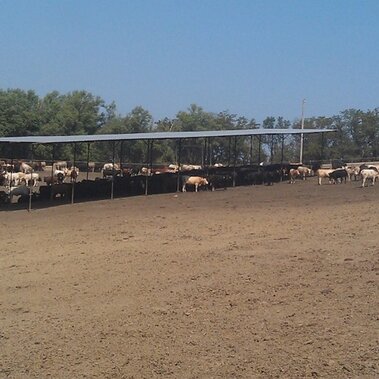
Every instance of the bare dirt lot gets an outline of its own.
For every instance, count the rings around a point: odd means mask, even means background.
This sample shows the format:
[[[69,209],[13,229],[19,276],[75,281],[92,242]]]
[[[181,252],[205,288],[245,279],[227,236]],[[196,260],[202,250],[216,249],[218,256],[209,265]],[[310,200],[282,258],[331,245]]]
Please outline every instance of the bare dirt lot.
[[[65,205],[36,210],[29,214],[24,210],[0,213],[0,378],[303,378],[307,377],[350,378],[378,378],[378,271],[379,233],[379,186],[360,189],[358,183],[317,186],[313,179],[291,185],[284,183],[268,187],[243,187],[213,192],[168,194]]]

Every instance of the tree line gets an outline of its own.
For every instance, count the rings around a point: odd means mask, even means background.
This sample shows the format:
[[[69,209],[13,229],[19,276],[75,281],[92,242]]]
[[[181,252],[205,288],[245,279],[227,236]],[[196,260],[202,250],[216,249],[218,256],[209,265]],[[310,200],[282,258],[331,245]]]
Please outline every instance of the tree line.
[[[40,98],[33,90],[8,89],[0,91],[0,136],[61,135],[137,133],[179,131],[195,131],[262,128],[272,129],[279,128],[300,128],[300,119],[290,121],[280,117],[267,117],[260,125],[253,119],[223,111],[218,113],[208,112],[198,105],[192,104],[187,110],[178,112],[175,117],[155,121],[149,111],[138,105],[126,115],[120,115],[114,102],[108,104],[100,97],[85,91],[74,91],[64,94],[54,91]],[[321,116],[304,119],[304,127],[308,129],[315,128],[320,129],[333,128],[337,132],[304,136],[304,161],[341,159],[346,160],[371,160],[379,157],[379,107],[372,110],[347,109],[334,116],[329,117]],[[195,139],[183,140],[181,148],[182,162],[196,164],[229,163],[246,164],[259,161],[298,161],[300,136],[263,136],[259,142],[257,137],[239,137],[235,140],[230,138]],[[120,160],[120,153],[124,162],[144,163],[148,161],[146,141],[124,141],[122,150],[119,142],[115,150],[115,158]],[[177,163],[178,145],[177,141],[154,141],[152,157],[154,163]],[[91,143],[89,160],[102,162],[112,160],[113,152],[112,142]],[[0,144],[0,157],[11,158],[27,158],[31,156],[30,146]],[[56,145],[54,158],[72,160],[74,152],[72,144]],[[49,160],[52,155],[52,146],[36,145],[33,151],[34,159]],[[76,153],[77,160],[87,160],[88,144],[77,144]]]

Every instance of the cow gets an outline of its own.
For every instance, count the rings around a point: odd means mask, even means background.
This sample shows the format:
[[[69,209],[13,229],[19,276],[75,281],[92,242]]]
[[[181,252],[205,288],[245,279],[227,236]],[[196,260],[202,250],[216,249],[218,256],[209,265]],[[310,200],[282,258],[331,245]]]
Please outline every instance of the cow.
[[[54,173],[53,177],[49,176],[45,176],[44,178],[44,182],[48,185],[51,185],[57,183],[63,183],[65,176],[64,172],[57,170],[56,171],[58,172],[54,172]]]
[[[6,172],[13,172],[15,168],[15,165],[4,162],[6,161],[1,161],[0,164],[0,169]]]
[[[170,164],[169,163],[168,168],[171,172],[178,172],[179,170],[179,166],[174,164]]]
[[[202,169],[202,166],[198,165],[184,164],[182,166],[181,164],[181,168],[180,166],[181,171],[185,171],[200,170]]]
[[[289,183],[294,185],[296,178],[301,176],[301,172],[297,169],[295,169],[293,168],[289,170],[289,175],[290,179]]]
[[[346,170],[347,174],[347,179],[351,182],[353,175],[356,181],[357,180],[357,176],[359,173],[359,168],[352,166],[344,166],[346,167],[342,167]]]
[[[221,188],[225,190],[228,186],[232,186],[233,180],[232,176],[230,175],[213,174],[208,177],[207,181],[209,182],[209,186],[212,191],[214,191]]]
[[[189,185],[193,185],[195,188],[195,192],[198,192],[198,188],[202,186],[206,186],[209,184],[207,179],[203,177],[195,176],[191,176],[189,177],[184,177],[184,182],[182,188],[182,192],[186,192],[186,186]]]
[[[377,166],[375,165],[371,165],[363,164],[359,166],[360,172],[364,169],[372,169],[378,172],[379,172],[379,170]]]
[[[298,176],[301,176],[304,181],[306,178],[306,176],[310,176],[312,171],[311,169],[305,166],[300,166],[296,169],[298,170],[300,175]]]
[[[56,170],[62,170],[67,169],[67,162],[65,161],[58,161],[54,163],[53,164],[53,169]]]
[[[273,185],[274,182],[279,182],[281,177],[281,175],[280,170],[275,169],[273,170],[268,170],[266,169],[261,172],[262,176],[263,184],[269,186]]]
[[[19,185],[21,180],[25,174],[21,172],[2,172],[1,175],[3,177],[3,181],[5,186],[15,186]]]
[[[13,187],[11,186],[10,185],[8,194],[9,198],[9,202],[12,203],[13,199],[13,196],[20,196],[20,199],[19,197],[18,202],[20,202],[27,199],[30,194],[30,188],[24,185],[20,185],[22,186],[17,186]]]
[[[104,178],[115,175],[120,175],[121,173],[121,171],[119,165],[116,163],[105,163],[103,166],[102,170],[103,178]]]
[[[21,177],[20,182],[21,183],[25,185],[32,185],[33,187],[37,187],[39,181],[40,183],[41,179],[38,173],[28,173],[30,174],[25,174]]]
[[[19,168],[20,172],[28,174],[32,173],[33,170],[31,166],[24,162],[20,161],[19,164]]]
[[[114,163],[105,163],[103,166],[102,170],[104,171],[105,169],[105,171],[114,170],[112,169],[116,170],[120,170],[120,168],[118,164],[116,163],[112,164]]]
[[[321,185],[322,183],[322,178],[329,178],[329,174],[334,171],[336,170],[332,169],[322,169],[320,168],[316,170],[316,174],[318,178],[318,184]]]
[[[366,180],[368,179],[372,179],[372,185],[376,184],[375,183],[376,178],[378,178],[379,177],[379,173],[377,170],[373,169],[364,169],[362,170],[361,171],[362,183],[361,188],[365,187]]]
[[[95,172],[95,162],[88,162],[87,168],[88,172]]]
[[[61,184],[56,184],[51,187],[51,196],[54,200],[55,199],[58,197],[58,194],[60,198],[67,198],[71,196],[72,186],[71,184],[67,183],[59,183]]]
[[[153,173],[152,169],[147,167],[142,167],[139,171],[139,173],[137,174],[147,176],[151,176]]]
[[[348,176],[348,173],[346,169],[338,169],[329,173],[329,180],[330,180],[335,184],[339,182],[342,183],[344,179],[345,184]]]
[[[33,165],[33,169],[36,171],[44,171],[46,167],[46,162],[44,161],[37,161],[39,162],[34,162]]]
[[[72,169],[67,169],[67,168],[63,170],[65,178],[70,178],[71,183],[72,182],[76,182],[77,178],[79,174],[79,168],[75,167],[70,168]]]
[[[63,183],[64,179],[67,177],[68,169],[66,168],[62,170],[59,170],[57,169],[53,171],[53,180],[49,179],[46,179],[50,177],[45,177],[44,179],[46,183],[52,184],[57,183]]]

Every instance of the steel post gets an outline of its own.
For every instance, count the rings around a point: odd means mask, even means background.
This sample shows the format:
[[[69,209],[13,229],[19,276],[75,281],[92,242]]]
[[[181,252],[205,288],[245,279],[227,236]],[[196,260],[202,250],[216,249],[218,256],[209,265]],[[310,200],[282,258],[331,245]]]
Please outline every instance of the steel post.
[[[178,167],[177,178],[177,192],[181,191],[180,190],[180,174],[181,156],[181,139],[179,139],[178,142],[178,159],[177,163]]]
[[[74,143],[74,151],[73,164],[71,168],[71,182],[72,186],[71,197],[71,204],[75,203],[74,202],[75,183],[76,181],[75,176],[74,174],[74,179],[72,175],[72,170],[74,170],[76,171],[75,167],[76,163],[76,155],[77,145],[78,144]]]
[[[262,163],[261,162],[261,146],[262,142],[261,140],[261,136],[258,136],[258,143],[259,141],[258,148],[258,164]]]
[[[250,165],[251,167],[253,160],[253,135],[251,135],[250,138],[250,158],[249,156],[250,160],[249,158]]]
[[[149,195],[148,194],[149,169],[150,157],[150,140],[147,140],[147,144],[146,161],[146,169],[147,169],[145,181],[145,196]]]
[[[237,152],[237,137],[234,137],[234,153],[233,170],[233,187],[235,187],[236,183],[236,170]]]
[[[115,166],[114,168],[115,162],[115,141],[113,141],[112,150],[112,171],[111,188],[111,200],[115,199],[114,198],[114,186],[115,170]]]
[[[33,196],[32,190],[32,186],[33,182],[32,178],[33,174],[33,158],[34,154],[33,144],[31,144],[31,159],[32,165],[31,163],[32,168],[30,176],[31,176],[29,186],[29,199],[28,212],[31,212],[32,206],[32,194]]]
[[[54,171],[55,153],[55,144],[52,144],[52,156],[51,173],[51,185],[50,189],[51,189],[50,194],[50,198],[51,200],[53,199],[53,195],[54,177]]]
[[[87,146],[87,167],[86,180],[90,179],[89,178],[89,167],[90,151],[90,144],[88,141]]]

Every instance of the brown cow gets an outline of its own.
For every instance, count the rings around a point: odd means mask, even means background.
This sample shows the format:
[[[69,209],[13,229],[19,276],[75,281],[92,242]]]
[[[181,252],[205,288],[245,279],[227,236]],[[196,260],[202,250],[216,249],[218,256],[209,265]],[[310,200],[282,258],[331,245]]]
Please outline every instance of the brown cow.
[[[184,181],[182,189],[182,192],[186,192],[186,186],[187,184],[196,186],[195,187],[195,192],[198,192],[198,189],[200,186],[207,185],[209,184],[206,178],[201,177],[197,176],[190,176]]]
[[[296,179],[296,178],[300,177],[301,174],[299,170],[293,168],[289,170],[290,184],[294,184]]]

